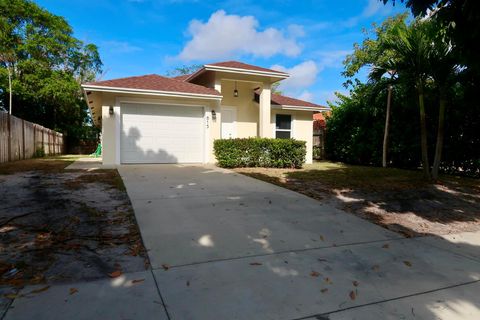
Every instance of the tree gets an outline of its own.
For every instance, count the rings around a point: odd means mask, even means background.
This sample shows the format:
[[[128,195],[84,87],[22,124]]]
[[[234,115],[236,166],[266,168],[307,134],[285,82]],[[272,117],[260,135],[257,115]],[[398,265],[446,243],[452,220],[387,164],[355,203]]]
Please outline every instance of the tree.
[[[400,0],[403,3],[410,9],[415,17],[423,17],[428,14],[437,21],[446,32],[448,36],[454,44],[458,62],[463,65],[467,66],[468,71],[475,79],[477,87],[480,75],[480,62],[478,58],[478,50],[477,46],[480,41],[480,24],[477,22],[480,21],[480,1],[476,0]],[[383,0],[384,3],[391,2],[394,4],[399,0]]]
[[[388,50],[385,45],[386,38],[392,36],[390,31],[395,25],[404,23],[408,15],[404,14],[388,19],[378,27],[374,27],[374,32],[375,39],[370,38],[368,32],[365,32],[367,37],[361,45],[355,44],[353,53],[347,56],[344,62],[345,68],[343,75],[349,78],[351,78],[358,73],[360,69],[366,66],[370,67],[369,80],[374,83],[378,83],[380,79],[387,75],[390,79],[386,83],[387,91],[386,114],[385,119],[384,134],[382,150],[382,166],[387,168],[387,156],[391,109],[391,104],[393,85],[396,79],[395,62],[395,54],[392,50]],[[348,80],[346,86],[352,81]]]
[[[438,92],[439,100],[439,109],[437,135],[432,173],[432,178],[437,181],[442,154],[444,135],[445,115],[448,99],[450,95],[451,88],[454,84],[460,67],[456,61],[454,53],[455,47],[442,27],[434,20],[430,22],[431,27],[436,29],[436,34],[431,43],[430,55],[429,60],[431,64],[430,68],[430,73]]]
[[[455,73],[454,44],[450,41],[446,29],[434,18],[418,19],[408,26],[406,22],[406,14],[388,19],[374,30],[375,38],[367,37],[361,45],[355,45],[355,51],[345,59],[345,70],[343,74],[350,78],[358,72],[363,66],[370,66],[369,81],[373,84],[378,84],[386,75],[390,75],[390,81],[386,81],[387,89],[387,103],[382,158],[382,165],[386,167],[386,152],[388,144],[389,125],[392,83],[399,80],[408,85],[413,84],[417,92],[420,117],[422,162],[425,175],[428,179],[432,175],[434,179],[438,179],[438,172],[441,158],[444,132],[445,112],[449,88],[452,84],[452,79]],[[435,86],[439,94],[439,115],[436,146],[433,165],[431,175],[430,170],[425,105],[425,86]]]
[[[396,57],[395,67],[400,77],[414,84],[418,97],[418,101],[420,117],[421,142],[422,165],[426,179],[431,178],[428,154],[428,146],[426,120],[425,105],[425,87],[428,76],[430,38],[426,27],[426,23],[418,20],[408,26],[404,23],[396,25],[391,31],[391,36],[385,39],[385,47],[389,50],[393,51]]]
[[[179,76],[184,75],[188,75],[193,73],[197,71],[202,68],[203,68],[203,65],[197,64],[193,64],[191,65],[185,65],[177,67],[176,66],[173,70],[167,71],[166,76],[171,77]]]
[[[281,83],[279,81],[274,83],[271,86],[271,91],[272,93],[281,95],[283,93],[282,90],[279,89],[279,87]]]
[[[75,138],[79,133],[80,128],[88,129],[85,125],[88,121],[88,107],[83,98],[80,85],[81,82],[93,80],[101,70],[102,63],[96,46],[92,44],[85,44],[73,36],[73,31],[64,18],[52,14],[29,0],[0,0],[0,105],[13,105],[12,113],[23,118],[66,133],[69,138]]]

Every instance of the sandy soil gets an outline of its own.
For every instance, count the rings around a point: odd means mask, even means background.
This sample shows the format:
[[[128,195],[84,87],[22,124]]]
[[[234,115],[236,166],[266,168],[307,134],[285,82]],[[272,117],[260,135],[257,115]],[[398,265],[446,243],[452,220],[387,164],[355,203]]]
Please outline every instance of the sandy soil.
[[[294,190],[321,201],[329,202],[341,209],[373,222],[381,226],[409,237],[420,235],[439,235],[480,230],[480,181],[472,179],[445,176],[436,184],[425,182],[419,173],[406,170],[340,165],[328,163],[310,165],[301,170],[283,169],[248,168],[239,168],[235,171]]]
[[[40,283],[71,282],[108,277],[110,273],[117,271],[132,272],[144,270],[148,265],[147,255],[140,236],[131,205],[120,178],[116,170],[86,172],[58,170],[43,170],[24,171],[0,175],[0,291],[4,292],[9,287],[20,287],[27,284]]]

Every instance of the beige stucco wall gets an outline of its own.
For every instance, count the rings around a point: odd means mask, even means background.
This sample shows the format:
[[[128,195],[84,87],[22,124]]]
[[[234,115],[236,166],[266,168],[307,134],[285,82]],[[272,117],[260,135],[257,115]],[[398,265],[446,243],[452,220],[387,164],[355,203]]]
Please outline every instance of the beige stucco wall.
[[[312,163],[313,159],[313,112],[309,111],[298,111],[290,110],[272,109],[271,116],[271,130],[274,137],[276,121],[276,114],[285,114],[292,115],[292,138],[299,140],[306,141],[306,146],[307,150],[306,157],[306,163]]]
[[[232,81],[222,81],[222,92],[223,98],[221,104],[225,107],[234,107],[236,110],[236,136],[239,138],[255,137],[258,133],[258,112],[259,114],[258,104],[253,101],[254,98],[251,83],[243,82],[237,82],[237,89],[239,93],[238,97],[233,97],[233,92],[236,84]]]
[[[115,115],[109,115],[109,106],[105,105],[107,106],[102,106],[102,142],[102,158],[103,164],[108,165],[115,165],[115,154],[117,146],[116,145],[116,120]]]

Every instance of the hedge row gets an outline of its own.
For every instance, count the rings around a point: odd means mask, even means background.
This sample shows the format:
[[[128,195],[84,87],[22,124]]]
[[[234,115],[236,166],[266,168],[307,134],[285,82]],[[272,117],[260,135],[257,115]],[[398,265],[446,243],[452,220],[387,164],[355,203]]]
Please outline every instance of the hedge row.
[[[305,161],[306,151],[306,142],[292,139],[245,138],[242,139],[225,139],[215,140],[214,145],[214,152],[219,166],[224,168],[245,167],[264,167],[287,168],[301,168]]]

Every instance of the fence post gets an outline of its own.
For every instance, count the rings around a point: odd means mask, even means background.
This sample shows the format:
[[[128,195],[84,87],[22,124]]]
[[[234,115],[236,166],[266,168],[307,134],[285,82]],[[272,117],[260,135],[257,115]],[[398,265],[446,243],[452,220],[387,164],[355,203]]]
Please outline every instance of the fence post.
[[[25,145],[25,120],[22,119],[22,147],[23,159],[26,159],[25,150],[26,150]]]
[[[42,125],[41,129],[42,139],[42,149],[44,152],[45,154],[45,150],[44,137],[44,129]]]
[[[11,137],[12,139],[11,130],[11,116],[9,113],[7,116],[7,122],[8,140],[8,160],[9,162],[12,161],[11,152]]]
[[[35,155],[36,151],[36,126],[37,125],[33,124],[33,155]]]

